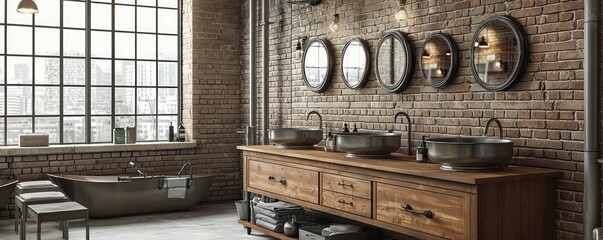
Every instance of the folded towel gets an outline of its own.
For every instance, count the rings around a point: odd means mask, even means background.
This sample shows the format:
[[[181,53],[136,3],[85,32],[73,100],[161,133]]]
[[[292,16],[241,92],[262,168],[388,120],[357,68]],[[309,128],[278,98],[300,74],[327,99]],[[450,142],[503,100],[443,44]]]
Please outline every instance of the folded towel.
[[[166,178],[165,180],[164,187],[167,188],[168,193],[167,194],[167,198],[176,198],[185,199],[186,195],[187,178]]]
[[[272,231],[281,233],[284,232],[284,223],[282,224],[272,224],[263,220],[259,219],[256,219],[256,225],[257,225]]]
[[[303,209],[300,206],[285,202],[279,201],[281,202],[265,203],[260,203],[255,207],[261,208],[275,212],[288,211]]]
[[[290,221],[291,219],[291,215],[278,218],[273,218],[260,213],[256,214],[255,215],[255,219],[262,219],[262,220],[272,224],[283,224]],[[295,215],[296,217],[296,221],[299,223],[304,222],[305,218],[305,215]]]
[[[291,215],[305,215],[305,211],[301,208],[296,210],[292,210],[282,211],[276,212],[262,208],[258,208],[257,205],[254,209],[255,213],[259,213],[271,218],[278,219],[283,218],[287,218]]]

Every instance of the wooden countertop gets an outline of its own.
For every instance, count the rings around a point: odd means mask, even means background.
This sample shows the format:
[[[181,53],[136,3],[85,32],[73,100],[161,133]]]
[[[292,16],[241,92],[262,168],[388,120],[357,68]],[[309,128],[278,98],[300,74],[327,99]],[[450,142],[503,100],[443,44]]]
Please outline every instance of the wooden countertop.
[[[327,152],[319,148],[304,150],[289,150],[279,149],[271,145],[259,145],[255,146],[238,146],[237,149],[245,151],[268,154],[301,159],[324,162],[348,166],[417,176],[469,184],[481,184],[515,180],[560,177],[562,172],[548,169],[512,166],[503,168],[497,171],[477,172],[463,172],[445,171],[440,169],[440,165],[436,163],[419,163],[414,160],[414,156],[410,156],[402,154],[394,154],[394,157],[390,159],[354,159],[345,157],[345,154],[340,152]]]

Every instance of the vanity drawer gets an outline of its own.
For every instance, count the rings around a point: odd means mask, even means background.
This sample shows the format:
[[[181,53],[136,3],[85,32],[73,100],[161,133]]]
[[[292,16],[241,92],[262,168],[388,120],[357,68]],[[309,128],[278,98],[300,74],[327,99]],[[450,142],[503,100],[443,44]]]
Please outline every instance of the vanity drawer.
[[[308,170],[284,166],[276,164],[263,162],[254,160],[249,160],[248,171],[249,181],[248,186],[252,188],[274,193],[285,196],[316,204],[318,204],[318,197],[319,187],[318,183],[319,179],[319,172]]]
[[[465,217],[469,215],[465,203],[465,198],[411,188],[378,183],[376,189],[376,219],[380,221],[423,232],[433,235],[449,239],[464,239],[468,238],[464,234],[465,226],[470,220]]]
[[[371,199],[371,181],[363,180],[346,176],[323,173],[323,178],[322,185],[323,189],[331,191],[350,195],[367,199]]]
[[[369,218],[371,217],[372,209],[370,200],[366,199],[345,194],[338,193],[330,191],[323,190],[322,199],[323,206],[332,208],[362,216]]]

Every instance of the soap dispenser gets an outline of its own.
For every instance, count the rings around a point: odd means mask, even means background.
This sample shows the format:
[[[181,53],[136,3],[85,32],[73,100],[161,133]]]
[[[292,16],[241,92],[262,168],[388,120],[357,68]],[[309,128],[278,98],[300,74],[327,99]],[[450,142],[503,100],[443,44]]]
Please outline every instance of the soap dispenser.
[[[416,160],[419,162],[427,162],[427,148],[425,140],[426,136],[422,136],[422,139],[420,144],[417,148],[416,156]]]
[[[348,123],[344,123],[344,127],[343,132],[345,133],[346,132],[350,132],[349,128],[348,127]]]
[[[354,124],[354,128],[353,128],[352,132],[358,132],[357,128],[357,124]]]
[[[333,134],[329,131],[328,134],[328,136],[326,140],[324,148],[326,152],[331,152],[335,151],[335,143]]]

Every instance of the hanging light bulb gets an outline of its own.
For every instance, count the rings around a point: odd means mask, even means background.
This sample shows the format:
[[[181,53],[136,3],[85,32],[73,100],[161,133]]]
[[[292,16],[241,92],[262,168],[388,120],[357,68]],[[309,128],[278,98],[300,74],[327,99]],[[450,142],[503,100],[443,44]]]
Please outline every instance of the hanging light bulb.
[[[296,48],[293,55],[294,55],[294,58],[298,61],[300,61],[303,57],[303,49],[302,51],[301,41],[298,39]]]
[[[397,0],[398,6],[398,10],[395,14],[395,19],[399,22],[400,22],[407,19],[408,15],[405,4],[406,4],[406,0],[399,0],[398,2]]]
[[[36,4],[33,0],[21,0],[17,8],[17,12],[22,13],[30,14],[34,14],[39,12],[38,8]]]
[[[440,68],[439,68],[436,73],[438,74],[436,75],[443,76],[443,70]]]
[[[329,27],[332,32],[338,32],[340,31],[339,18],[339,14],[334,14],[333,16],[333,20]]]
[[[431,55],[427,52],[429,51],[425,50],[422,55],[422,58],[427,59],[431,58]]]
[[[479,43],[477,40],[474,44],[474,47],[479,47]]]

